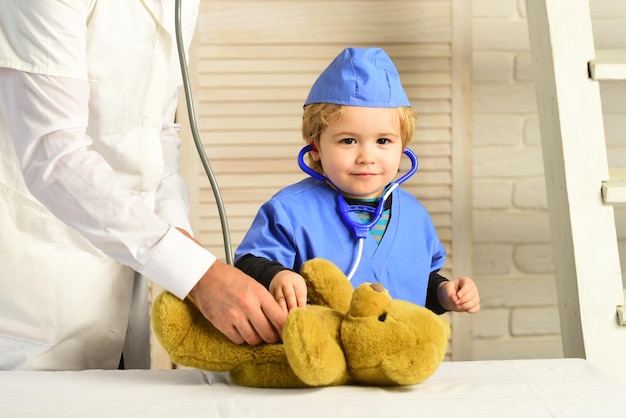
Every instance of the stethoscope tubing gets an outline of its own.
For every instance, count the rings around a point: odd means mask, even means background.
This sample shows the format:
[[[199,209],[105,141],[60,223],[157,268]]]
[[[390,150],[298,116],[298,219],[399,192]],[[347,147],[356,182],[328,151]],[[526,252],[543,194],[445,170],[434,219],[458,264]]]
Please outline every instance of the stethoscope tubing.
[[[218,183],[204,149],[197,126],[195,111],[189,78],[181,26],[181,4],[182,0],[175,0],[175,33],[184,91],[186,104],[191,132],[196,148],[198,154],[212,189],[217,206],[221,227],[226,263],[233,265],[233,255],[229,227],[225,207]]]

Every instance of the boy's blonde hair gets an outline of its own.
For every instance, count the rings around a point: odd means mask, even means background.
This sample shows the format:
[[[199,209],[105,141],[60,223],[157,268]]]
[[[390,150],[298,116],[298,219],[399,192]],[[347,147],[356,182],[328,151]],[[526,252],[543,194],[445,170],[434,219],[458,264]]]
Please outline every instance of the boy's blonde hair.
[[[318,150],[320,147],[320,136],[327,126],[339,120],[343,113],[344,105],[329,103],[314,103],[305,106],[304,110],[302,126],[302,133],[304,141],[308,144],[313,144]],[[414,133],[416,116],[411,107],[407,106],[397,107],[403,149],[407,147],[412,138]],[[314,161],[307,153],[307,164],[314,170],[323,174],[323,170],[319,161]]]

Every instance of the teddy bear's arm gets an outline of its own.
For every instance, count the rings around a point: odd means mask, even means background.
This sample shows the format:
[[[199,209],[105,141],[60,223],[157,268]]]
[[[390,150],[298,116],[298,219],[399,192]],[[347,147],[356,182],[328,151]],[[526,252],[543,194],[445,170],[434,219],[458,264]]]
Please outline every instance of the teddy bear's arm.
[[[338,333],[343,315],[333,310],[318,306],[312,306],[307,309],[296,309],[290,312],[283,330],[283,342],[285,351],[289,364],[294,372],[302,381],[311,386],[324,386],[341,385],[347,383],[349,379],[347,372],[346,360],[340,343]]]
[[[153,329],[158,340],[170,356],[173,362],[186,366],[215,371],[228,371],[245,361],[250,361],[251,355],[244,348],[233,343],[218,330],[207,320],[203,316],[192,301],[188,298],[182,301],[175,296],[168,292],[163,292],[156,299],[153,305],[152,314]]]

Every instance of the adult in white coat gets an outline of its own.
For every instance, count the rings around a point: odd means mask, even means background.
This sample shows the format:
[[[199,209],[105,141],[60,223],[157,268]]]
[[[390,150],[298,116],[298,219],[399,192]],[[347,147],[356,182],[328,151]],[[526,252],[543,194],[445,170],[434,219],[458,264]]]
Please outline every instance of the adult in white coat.
[[[126,367],[149,367],[147,347],[149,335],[145,276],[183,299],[188,294],[194,298],[206,316],[235,343],[279,340],[285,315],[264,287],[235,268],[220,262],[191,237],[186,186],[179,172],[179,126],[173,122],[181,84],[175,37],[173,0],[0,0],[0,369],[27,369],[52,370],[118,367],[123,348]],[[188,46],[197,21],[198,0],[184,0],[182,9],[183,33]]]

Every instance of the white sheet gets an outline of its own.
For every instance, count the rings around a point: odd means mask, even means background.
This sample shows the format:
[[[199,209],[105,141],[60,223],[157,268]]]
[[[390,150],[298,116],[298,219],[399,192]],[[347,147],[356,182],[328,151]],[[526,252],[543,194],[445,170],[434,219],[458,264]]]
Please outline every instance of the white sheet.
[[[107,371],[95,370],[76,372],[32,372],[20,371],[0,372],[0,417],[159,417],[176,418],[199,417],[246,418],[267,418],[396,417],[442,417],[485,418],[522,417],[527,418],[582,417],[587,418],[626,417],[626,390],[588,362],[580,359],[556,359],[461,362],[444,362],[432,377],[421,385],[388,388],[347,386],[311,389],[255,389],[236,386],[230,382],[227,375],[196,370]]]

